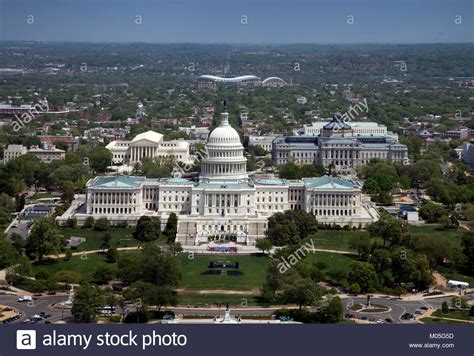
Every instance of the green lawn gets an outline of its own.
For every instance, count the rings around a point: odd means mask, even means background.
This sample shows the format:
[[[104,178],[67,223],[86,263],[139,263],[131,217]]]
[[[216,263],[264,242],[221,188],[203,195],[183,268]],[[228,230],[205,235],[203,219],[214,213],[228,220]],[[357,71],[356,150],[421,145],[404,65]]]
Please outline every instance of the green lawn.
[[[463,229],[446,229],[442,228],[439,224],[426,224],[428,225],[416,226],[411,226],[410,224],[409,231],[412,234],[425,234],[435,236],[440,236],[447,239],[452,242],[453,246],[461,246],[461,240],[463,233],[467,231]]]
[[[438,309],[432,314],[434,317],[438,317],[443,318],[441,317],[450,318],[463,320],[467,320],[468,321],[472,319],[469,315],[469,311],[467,310],[461,311],[463,310],[451,310],[446,314],[442,313],[442,311]]]
[[[78,256],[72,256],[68,262],[63,259],[49,260],[42,264],[33,264],[32,269],[34,275],[40,271],[45,271],[52,275],[57,272],[62,270],[66,270],[73,271],[80,273],[85,279],[90,280],[98,265],[105,263],[104,260],[105,258],[103,254],[97,253]],[[129,254],[136,254],[136,251],[121,251],[120,254],[122,255],[126,253]]]
[[[342,270],[349,271],[350,267],[350,264],[357,260],[356,256],[347,255],[343,254],[336,253],[318,252],[308,254],[305,260],[312,262],[325,262],[328,266],[328,270]]]
[[[134,230],[129,228],[111,228],[105,232],[97,231],[92,229],[70,228],[63,228],[59,230],[59,234],[67,238],[73,236],[86,238],[85,242],[79,245],[75,251],[81,251],[96,250],[100,249],[101,241],[102,236],[106,233],[111,233],[112,238],[110,243],[111,247],[124,247],[137,246],[141,244],[141,242],[133,238],[132,234]]]
[[[47,261],[42,264],[33,264],[33,275],[41,271],[45,271],[52,275],[57,272],[61,270],[68,270],[77,272],[81,274],[85,279],[90,280],[96,268],[99,264],[104,263],[104,255],[96,253],[82,256],[74,256],[68,261],[64,261],[63,259],[51,260]]]
[[[188,305],[192,306],[197,304],[207,306],[213,306],[213,304],[221,303],[221,305],[227,303],[231,306],[241,307],[242,306],[253,306],[262,304],[259,301],[257,296],[252,294],[246,295],[224,294],[202,294],[182,292],[178,294],[179,305]]]
[[[188,258],[188,254],[184,254],[181,258],[182,274],[182,282],[180,287],[189,290],[206,290],[219,289],[228,290],[249,291],[262,286],[266,277],[266,269],[270,258],[260,255],[204,255],[194,255],[193,259]],[[238,271],[244,273],[239,276],[228,276],[225,269],[220,275],[208,275],[202,274],[208,271],[208,262],[223,259],[232,262],[239,262],[239,267]]]
[[[337,250],[350,251],[349,244],[350,238],[354,236],[359,237],[368,236],[368,232],[361,230],[348,231],[342,230],[320,230],[310,238],[314,241],[314,245],[316,248]]]

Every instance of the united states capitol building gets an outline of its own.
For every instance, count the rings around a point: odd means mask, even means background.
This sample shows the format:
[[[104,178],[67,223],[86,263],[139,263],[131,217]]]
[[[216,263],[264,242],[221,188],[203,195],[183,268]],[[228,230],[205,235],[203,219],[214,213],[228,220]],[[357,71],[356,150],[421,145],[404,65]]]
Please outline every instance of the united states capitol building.
[[[151,179],[135,176],[98,176],[87,182],[85,198],[74,201],[70,208],[57,220],[63,224],[68,217],[76,216],[79,226],[89,215],[95,218],[106,217],[113,224],[124,220],[133,225],[142,215],[159,217],[164,227],[171,212],[178,214],[178,225],[177,240],[185,245],[204,243],[211,239],[225,237],[239,243],[254,244],[257,238],[264,238],[267,228],[267,220],[273,214],[287,210],[297,210],[309,212],[315,215],[319,223],[345,225],[362,227],[376,220],[378,216],[374,208],[365,202],[358,182],[340,178],[327,176],[297,180],[267,179],[251,179],[246,170],[246,159],[239,135],[228,123],[228,113],[223,113],[220,125],[211,132],[207,144],[207,153],[201,162],[201,173],[198,181],[192,181],[181,178]]]

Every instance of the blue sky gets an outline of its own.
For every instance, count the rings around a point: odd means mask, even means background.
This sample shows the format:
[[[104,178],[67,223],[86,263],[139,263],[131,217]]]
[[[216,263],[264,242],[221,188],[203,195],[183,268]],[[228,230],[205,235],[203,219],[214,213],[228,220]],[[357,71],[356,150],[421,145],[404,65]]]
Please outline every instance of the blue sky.
[[[67,41],[98,42],[141,42],[164,43],[186,42],[201,43],[398,43],[435,43],[474,42],[474,0],[249,0],[26,0],[0,0],[0,40]],[[33,15],[34,24],[27,24],[29,15]],[[354,24],[348,24],[351,20],[352,15]]]

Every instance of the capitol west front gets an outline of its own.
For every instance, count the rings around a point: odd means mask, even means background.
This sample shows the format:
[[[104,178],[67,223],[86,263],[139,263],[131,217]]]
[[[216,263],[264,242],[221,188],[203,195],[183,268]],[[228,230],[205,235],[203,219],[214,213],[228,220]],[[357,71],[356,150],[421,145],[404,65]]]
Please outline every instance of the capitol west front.
[[[134,225],[142,215],[159,217],[164,227],[171,212],[177,213],[178,218],[177,240],[184,245],[204,243],[217,238],[226,238],[240,243],[254,244],[256,239],[266,237],[267,219],[275,213],[287,210],[300,210],[314,214],[319,223],[364,227],[378,218],[377,212],[369,204],[363,204],[360,184],[356,181],[328,176],[298,180],[264,179],[256,180],[249,178],[246,168],[246,160],[240,138],[236,130],[231,127],[228,121],[228,113],[223,113],[220,125],[210,135],[206,146],[208,154],[202,160],[199,181],[195,182],[180,178],[152,179],[134,176],[99,176],[92,179],[87,183],[85,200],[75,200],[69,209],[57,219],[59,223],[63,223],[70,217],[76,217],[79,225],[83,224],[86,218],[90,216],[95,218],[106,217],[113,225],[123,220]]]

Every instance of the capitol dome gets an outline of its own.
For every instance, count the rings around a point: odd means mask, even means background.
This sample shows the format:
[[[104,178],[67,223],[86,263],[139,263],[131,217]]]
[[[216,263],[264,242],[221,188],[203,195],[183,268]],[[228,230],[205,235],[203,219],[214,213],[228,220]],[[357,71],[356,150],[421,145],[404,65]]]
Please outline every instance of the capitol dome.
[[[210,135],[208,139],[208,144],[220,144],[224,143],[231,144],[236,144],[241,145],[240,137],[237,131],[229,124],[228,119],[228,113],[222,113],[221,121],[220,126],[213,130]]]
[[[246,170],[246,159],[244,155],[244,150],[238,133],[235,129],[231,127],[228,121],[228,113],[224,112],[221,117],[221,122],[219,126],[210,133],[206,147],[207,155],[202,160],[200,181],[219,181],[223,182],[230,181],[240,181],[249,179]]]

